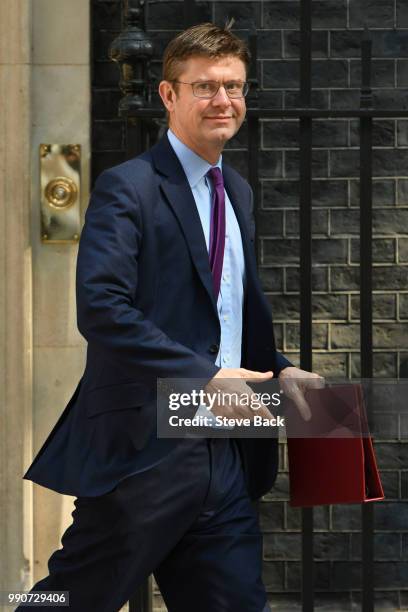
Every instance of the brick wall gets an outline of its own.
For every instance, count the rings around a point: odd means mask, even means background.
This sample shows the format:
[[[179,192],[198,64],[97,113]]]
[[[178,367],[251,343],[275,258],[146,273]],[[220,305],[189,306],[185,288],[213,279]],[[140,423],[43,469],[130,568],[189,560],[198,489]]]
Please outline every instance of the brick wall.
[[[357,376],[359,372],[359,149],[359,128],[357,120],[316,120],[313,129],[313,327],[314,369],[327,376]],[[360,63],[360,40],[364,24],[372,30],[374,104],[385,108],[408,108],[408,3],[404,0],[313,0],[313,105],[322,108],[356,108],[359,103]],[[408,120],[376,120],[374,131],[374,368],[376,377],[408,376]],[[278,345],[295,363],[298,359],[299,341],[298,121],[266,120],[262,122],[259,155],[261,183],[260,222],[261,260],[260,275],[273,307]],[[299,76],[299,1],[252,1],[240,2],[198,2],[198,20],[223,24],[228,17],[235,17],[234,31],[246,39],[252,23],[256,26],[259,38],[260,85],[270,107],[290,107],[296,105]],[[387,501],[375,507],[376,610],[394,610],[408,603],[408,447],[389,422],[376,445]],[[359,600],[360,544],[360,508],[356,506],[321,507],[315,510],[316,602],[331,602],[336,611],[349,609]],[[106,53],[110,41],[120,31],[121,9],[119,0],[92,0],[93,54],[93,179],[103,169],[125,159],[126,133],[124,123],[116,117],[119,97],[117,68],[107,60]],[[265,581],[273,603],[282,611],[286,603],[294,611],[300,595],[300,513],[288,506],[288,479],[285,446],[281,445],[281,470],[275,488],[261,501],[261,520],[264,533]],[[160,78],[160,57],[167,42],[180,30],[181,2],[157,2],[150,6],[149,30],[157,49],[152,68],[156,78]],[[225,159],[246,176],[246,124],[225,150]]]

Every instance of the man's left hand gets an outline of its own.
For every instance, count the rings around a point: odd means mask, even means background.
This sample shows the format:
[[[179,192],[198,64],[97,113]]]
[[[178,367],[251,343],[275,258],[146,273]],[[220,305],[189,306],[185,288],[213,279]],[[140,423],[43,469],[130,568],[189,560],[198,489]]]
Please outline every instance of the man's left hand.
[[[292,400],[295,404],[304,420],[308,421],[312,417],[310,407],[306,401],[304,395],[305,391],[310,388],[321,388],[325,386],[324,378],[315,373],[306,371],[298,368],[289,366],[283,369],[279,375],[279,381],[284,394]]]

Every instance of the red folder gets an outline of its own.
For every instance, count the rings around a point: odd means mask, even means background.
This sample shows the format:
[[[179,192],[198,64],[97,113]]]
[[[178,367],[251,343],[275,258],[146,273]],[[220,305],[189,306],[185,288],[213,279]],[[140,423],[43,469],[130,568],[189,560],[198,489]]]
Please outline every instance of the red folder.
[[[285,413],[289,466],[290,492],[290,505],[306,507],[330,504],[363,503],[385,499],[376,461],[371,435],[369,435],[361,385],[352,384],[306,391],[305,398],[311,407],[312,417],[310,421],[304,421],[292,402]]]

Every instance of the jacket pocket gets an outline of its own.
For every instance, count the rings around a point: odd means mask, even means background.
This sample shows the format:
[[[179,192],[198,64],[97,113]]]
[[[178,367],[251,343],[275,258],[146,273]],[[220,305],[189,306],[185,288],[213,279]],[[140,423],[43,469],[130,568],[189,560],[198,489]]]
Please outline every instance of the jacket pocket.
[[[128,383],[122,383],[96,388],[89,391],[85,394],[82,401],[85,403],[86,416],[91,417],[115,410],[130,408],[139,408],[149,401],[153,399],[153,390],[145,385],[137,382],[132,382]]]

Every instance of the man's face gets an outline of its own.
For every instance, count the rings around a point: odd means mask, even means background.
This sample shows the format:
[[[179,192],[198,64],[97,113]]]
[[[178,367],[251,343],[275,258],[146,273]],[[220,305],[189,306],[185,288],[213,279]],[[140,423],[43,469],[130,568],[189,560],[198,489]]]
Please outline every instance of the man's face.
[[[170,114],[170,127],[185,143],[195,150],[210,147],[220,149],[239,129],[245,117],[246,107],[244,98],[231,99],[227,95],[224,87],[220,87],[216,95],[210,99],[204,99],[194,96],[191,85],[178,83],[178,96],[170,86],[161,90],[162,97]],[[189,83],[200,81],[216,81],[222,84],[229,81],[246,81],[246,75],[245,65],[239,58],[232,56],[225,56],[217,59],[201,57],[193,57],[185,61],[183,72],[179,76],[177,80]]]

